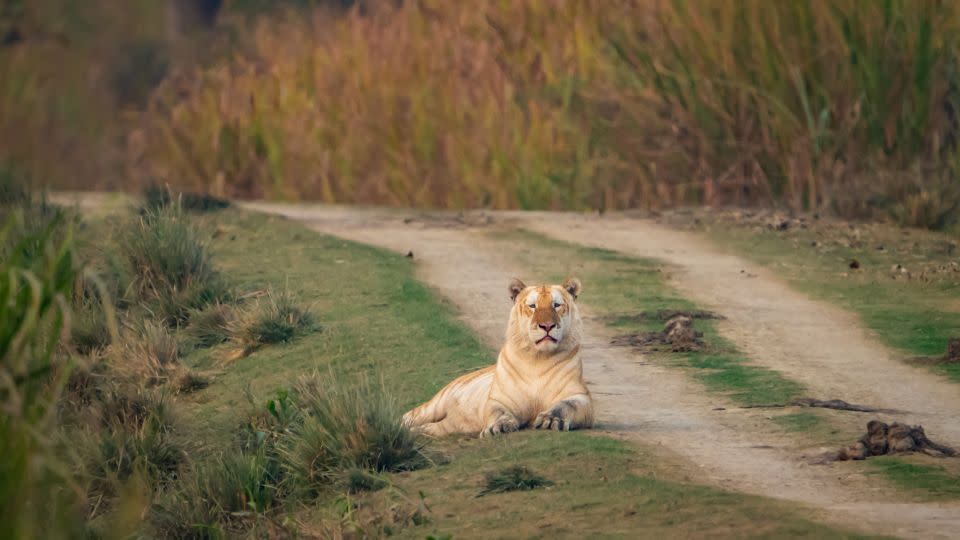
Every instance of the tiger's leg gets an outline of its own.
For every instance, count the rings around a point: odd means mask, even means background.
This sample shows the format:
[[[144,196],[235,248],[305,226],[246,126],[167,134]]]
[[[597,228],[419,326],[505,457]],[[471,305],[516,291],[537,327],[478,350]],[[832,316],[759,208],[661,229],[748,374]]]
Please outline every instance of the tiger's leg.
[[[425,424],[415,428],[414,430],[429,437],[441,437],[452,434],[464,432],[463,426],[461,422],[457,422],[454,418],[448,417],[443,420],[436,422]]]
[[[538,414],[533,423],[533,429],[548,429],[568,431],[572,429],[580,429],[592,427],[593,421],[592,401],[589,395],[580,393],[568,396],[556,402],[542,412]]]
[[[411,410],[404,414],[402,420],[405,425],[410,428],[431,424],[441,421],[447,416],[448,396],[450,392],[450,385],[443,389],[429,401]]]
[[[480,436],[494,435],[516,431],[521,427],[518,418],[502,404],[491,398],[486,405],[484,417],[485,421]]]

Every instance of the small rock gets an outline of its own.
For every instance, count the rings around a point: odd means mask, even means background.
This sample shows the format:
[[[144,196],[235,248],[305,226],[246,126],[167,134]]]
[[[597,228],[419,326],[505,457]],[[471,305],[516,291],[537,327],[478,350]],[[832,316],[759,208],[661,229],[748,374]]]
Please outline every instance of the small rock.
[[[954,337],[950,337],[948,341],[947,353],[944,359],[946,362],[953,363],[960,363],[960,338]]]
[[[852,269],[858,269],[861,267],[860,262],[856,259],[852,259],[849,264],[849,268]]]

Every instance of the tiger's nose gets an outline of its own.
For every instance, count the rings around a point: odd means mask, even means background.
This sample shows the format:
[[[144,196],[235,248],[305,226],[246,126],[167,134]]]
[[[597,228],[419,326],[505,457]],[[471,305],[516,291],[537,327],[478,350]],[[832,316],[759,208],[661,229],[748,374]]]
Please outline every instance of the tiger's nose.
[[[545,323],[543,324],[539,324],[538,326],[546,332],[549,333],[556,325],[552,323]]]

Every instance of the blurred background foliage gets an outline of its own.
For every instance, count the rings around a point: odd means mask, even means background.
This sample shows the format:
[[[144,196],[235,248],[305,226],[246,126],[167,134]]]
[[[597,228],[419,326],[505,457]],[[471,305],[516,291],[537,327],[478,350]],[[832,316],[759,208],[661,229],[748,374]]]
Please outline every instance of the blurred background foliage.
[[[960,209],[958,133],[960,4],[946,0],[812,0],[792,2],[701,0],[364,0],[0,0],[0,165],[27,181],[50,187],[132,189],[156,182],[222,196],[451,208],[621,209],[696,204],[754,204],[833,212],[846,217],[888,218],[904,224],[938,228],[952,227]]]

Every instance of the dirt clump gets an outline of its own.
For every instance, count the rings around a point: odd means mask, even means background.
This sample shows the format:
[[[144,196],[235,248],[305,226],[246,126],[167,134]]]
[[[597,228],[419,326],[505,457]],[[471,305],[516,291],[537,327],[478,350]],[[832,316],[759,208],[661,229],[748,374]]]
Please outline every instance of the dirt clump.
[[[694,320],[690,317],[679,315],[668,320],[663,331],[666,343],[671,344],[673,352],[683,352],[699,350],[702,344],[702,332],[697,331],[694,327]]]
[[[695,329],[694,318],[686,315],[677,315],[667,320],[662,331],[623,335],[613,338],[611,344],[625,346],[632,346],[645,351],[654,351],[661,350],[668,345],[670,352],[690,352],[702,350],[703,346],[703,333]]]
[[[952,337],[948,339],[947,348],[945,354],[941,356],[928,356],[914,357],[907,360],[912,364],[925,365],[955,364],[960,363],[960,338],[956,337]]]
[[[829,461],[863,460],[869,457],[887,455],[918,452],[937,457],[953,457],[957,455],[956,450],[928,439],[922,426],[918,425],[914,426],[898,423],[887,424],[878,420],[872,420],[867,425],[867,433],[852,445],[827,456]]]
[[[948,341],[947,351],[943,359],[944,362],[953,363],[960,363],[960,338],[954,337],[950,337]]]

